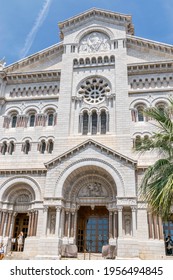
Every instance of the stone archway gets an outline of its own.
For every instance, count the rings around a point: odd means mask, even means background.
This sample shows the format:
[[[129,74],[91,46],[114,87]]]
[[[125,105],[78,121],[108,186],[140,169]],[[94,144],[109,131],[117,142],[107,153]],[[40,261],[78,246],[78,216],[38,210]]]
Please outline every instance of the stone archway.
[[[22,180],[14,178],[7,181],[1,188],[0,192],[1,196],[0,197],[3,210],[0,209],[1,222],[0,229],[0,233],[1,239],[5,240],[11,243],[7,246],[13,250],[17,250],[17,237],[20,231],[23,231],[24,237],[37,235],[36,234],[38,215],[38,210],[35,209],[35,205],[36,197],[40,198],[39,192],[39,188],[35,184],[33,188],[33,181],[28,179],[24,178]],[[31,186],[29,183],[27,182],[31,182]]]
[[[116,204],[117,188],[114,180],[111,174],[106,170],[100,166],[86,165],[87,166],[82,166],[73,171],[65,180],[62,192],[65,203],[64,221],[64,225],[62,225],[64,232],[63,236],[78,245],[78,251],[86,250],[90,250],[94,252],[101,252],[101,244],[103,245],[108,244],[110,238],[114,237],[113,229],[118,225],[114,222],[112,212],[116,210]],[[92,234],[92,238],[90,241],[88,231]],[[88,242],[93,242],[91,249]],[[86,241],[81,245],[83,238]],[[92,226],[95,227],[92,231]],[[106,227],[105,230],[102,228]]]

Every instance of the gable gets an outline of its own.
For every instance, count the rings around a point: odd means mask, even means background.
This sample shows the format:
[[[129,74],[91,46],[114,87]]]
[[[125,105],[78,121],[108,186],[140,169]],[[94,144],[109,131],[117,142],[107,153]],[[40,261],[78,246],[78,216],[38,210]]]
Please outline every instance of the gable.
[[[61,63],[62,59],[63,47],[62,43],[59,43],[39,52],[29,56],[6,67],[4,67],[4,71],[6,71],[6,73],[22,73],[29,72],[48,71],[60,69],[61,69]]]
[[[149,40],[143,38],[139,38],[134,36],[127,36],[127,63],[129,64],[147,62],[171,60],[173,59],[173,46],[171,45],[166,44]]]
[[[60,35],[61,39],[64,39],[64,35],[69,32],[73,32],[76,30],[81,29],[87,25],[90,24],[90,25],[97,22],[103,22],[106,26],[107,24],[109,25],[124,26],[126,30],[127,34],[134,34],[134,28],[132,22],[132,17],[129,15],[122,14],[104,10],[96,8],[91,9],[62,22],[61,21],[58,25],[60,30]]]
[[[121,154],[116,151],[109,148],[91,139],[88,140],[78,145],[73,148],[62,154],[50,161],[46,163],[45,164],[46,168],[48,169],[59,163],[60,163],[70,157],[89,148],[94,148],[94,149],[99,151],[100,152],[105,153],[108,155],[112,155],[115,159],[117,158],[122,161],[123,161],[128,164],[135,166],[137,163],[138,162],[126,156],[122,154]]]

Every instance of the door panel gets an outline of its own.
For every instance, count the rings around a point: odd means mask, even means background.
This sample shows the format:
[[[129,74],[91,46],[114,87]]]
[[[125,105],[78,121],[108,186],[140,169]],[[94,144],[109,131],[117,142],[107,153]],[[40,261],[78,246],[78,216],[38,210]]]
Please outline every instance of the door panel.
[[[109,230],[108,213],[107,209],[104,207],[97,207],[93,210],[92,211],[90,207],[81,207],[78,213],[78,224],[77,239],[78,251],[81,252],[87,251],[88,252],[102,252],[102,246],[106,244],[108,244],[108,234]]]

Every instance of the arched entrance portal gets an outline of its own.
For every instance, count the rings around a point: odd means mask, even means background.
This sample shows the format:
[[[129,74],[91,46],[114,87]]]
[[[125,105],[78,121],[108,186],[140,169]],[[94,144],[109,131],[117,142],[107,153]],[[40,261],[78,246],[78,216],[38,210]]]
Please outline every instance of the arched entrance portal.
[[[108,244],[109,236],[109,215],[108,211],[105,207],[101,206],[97,206],[93,209],[92,210],[90,206],[81,206],[78,212],[77,234],[77,241],[78,251],[81,252],[91,252],[100,253],[102,250],[102,246],[106,244]]]
[[[111,238],[111,244],[116,243],[117,233],[117,210],[116,205],[117,187],[111,174],[102,167],[94,165],[86,165],[76,169],[69,174],[64,183],[62,193],[65,202],[61,217],[62,227],[61,233],[63,237],[64,244],[70,243],[78,245],[78,251],[81,252],[87,251],[88,252],[96,252],[98,253],[102,251],[102,246],[109,243]]]

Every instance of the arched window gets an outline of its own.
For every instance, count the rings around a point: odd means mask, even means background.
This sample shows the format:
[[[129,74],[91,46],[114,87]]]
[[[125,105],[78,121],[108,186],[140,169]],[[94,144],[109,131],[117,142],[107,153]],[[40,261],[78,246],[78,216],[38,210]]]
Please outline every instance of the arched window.
[[[140,147],[142,142],[141,141],[141,136],[136,136],[134,146],[135,144],[135,148],[139,148]]]
[[[93,111],[92,114],[92,134],[97,134],[97,120],[98,120],[96,111]]]
[[[142,105],[138,105],[140,106],[137,106],[136,110],[137,108],[137,121],[141,122],[145,120],[144,117],[144,106]]]
[[[106,134],[106,114],[105,110],[102,110],[101,113],[100,117],[101,121],[101,134]]]
[[[23,146],[23,152],[26,154],[28,154],[31,149],[31,145],[29,141],[30,140],[26,140]]]
[[[44,154],[46,150],[46,144],[45,140],[42,140],[41,143],[40,149],[40,153]]]
[[[54,117],[53,113],[49,113],[51,114],[48,114],[48,126],[53,126],[54,121]]]
[[[110,59],[111,62],[115,62],[115,57],[113,56],[111,56]]]
[[[12,155],[14,151],[15,146],[13,141],[12,141],[9,143],[8,152],[11,156]]]
[[[96,58],[94,57],[92,57],[91,62],[92,60],[92,64],[96,64]]]
[[[54,144],[52,140],[49,140],[47,150],[48,153],[52,153],[53,151]]]
[[[83,115],[83,135],[87,135],[88,133],[88,121],[89,117],[88,116],[88,112],[84,112]]]
[[[2,143],[1,150],[2,155],[6,155],[5,154],[7,151],[7,142],[5,141]]]
[[[11,121],[11,127],[14,128],[17,126],[17,115],[13,115]]]
[[[156,106],[159,110],[160,112],[164,114],[166,108],[166,104],[162,102],[160,102],[156,104]]]
[[[30,117],[29,121],[29,125],[30,127],[34,127],[35,125],[35,114],[31,114]]]
[[[85,59],[85,64],[88,65],[90,64],[90,59],[88,58]]]

